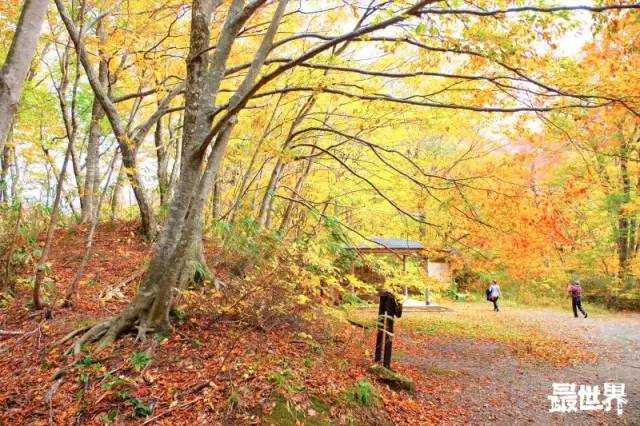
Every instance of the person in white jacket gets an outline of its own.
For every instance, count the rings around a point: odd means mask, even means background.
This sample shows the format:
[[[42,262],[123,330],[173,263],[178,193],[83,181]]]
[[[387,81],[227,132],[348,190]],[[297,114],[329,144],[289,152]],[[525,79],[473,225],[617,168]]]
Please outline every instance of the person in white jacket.
[[[496,280],[492,280],[490,285],[488,289],[487,290],[487,299],[493,303],[495,312],[499,312],[499,306],[497,301],[501,295],[500,287],[499,286]]]

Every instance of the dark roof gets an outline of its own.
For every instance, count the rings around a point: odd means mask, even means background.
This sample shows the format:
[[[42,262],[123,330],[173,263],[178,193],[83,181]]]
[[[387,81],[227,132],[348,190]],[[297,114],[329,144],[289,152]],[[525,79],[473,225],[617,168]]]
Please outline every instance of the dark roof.
[[[390,253],[398,251],[409,252],[417,252],[425,248],[421,242],[404,239],[392,238],[372,237],[369,241],[366,241],[358,245],[355,249],[361,252],[380,253]]]
[[[404,239],[390,238],[374,237],[370,239],[378,244],[369,243],[368,245],[364,245],[364,247],[379,246],[386,248],[393,249],[422,249],[424,248],[423,244],[417,241],[408,240]]]

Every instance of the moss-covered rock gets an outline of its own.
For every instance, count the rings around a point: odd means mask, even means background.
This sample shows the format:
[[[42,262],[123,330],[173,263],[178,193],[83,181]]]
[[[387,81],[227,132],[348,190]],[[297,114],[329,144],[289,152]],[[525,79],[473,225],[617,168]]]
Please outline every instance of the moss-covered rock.
[[[404,390],[413,393],[415,390],[415,386],[412,380],[382,366],[377,364],[374,364],[369,367],[369,371],[376,376],[378,380],[389,385],[393,389],[400,390]]]

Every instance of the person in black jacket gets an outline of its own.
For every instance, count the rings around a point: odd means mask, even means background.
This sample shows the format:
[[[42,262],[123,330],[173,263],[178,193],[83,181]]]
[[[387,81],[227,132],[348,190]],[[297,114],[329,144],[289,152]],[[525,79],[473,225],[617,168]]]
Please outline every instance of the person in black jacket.
[[[380,294],[380,301],[378,317],[378,322],[375,352],[375,362],[379,362],[383,357],[383,348],[384,350],[384,358],[383,363],[384,367],[389,368],[391,359],[394,317],[400,318],[402,314],[402,305],[390,291],[382,291]]]

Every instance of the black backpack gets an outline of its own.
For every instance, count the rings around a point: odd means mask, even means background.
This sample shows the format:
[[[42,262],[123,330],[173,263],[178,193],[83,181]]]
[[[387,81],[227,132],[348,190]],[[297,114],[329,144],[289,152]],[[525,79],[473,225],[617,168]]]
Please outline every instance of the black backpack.
[[[487,288],[485,292],[486,294],[486,299],[490,301],[491,299],[491,289],[489,288]]]

